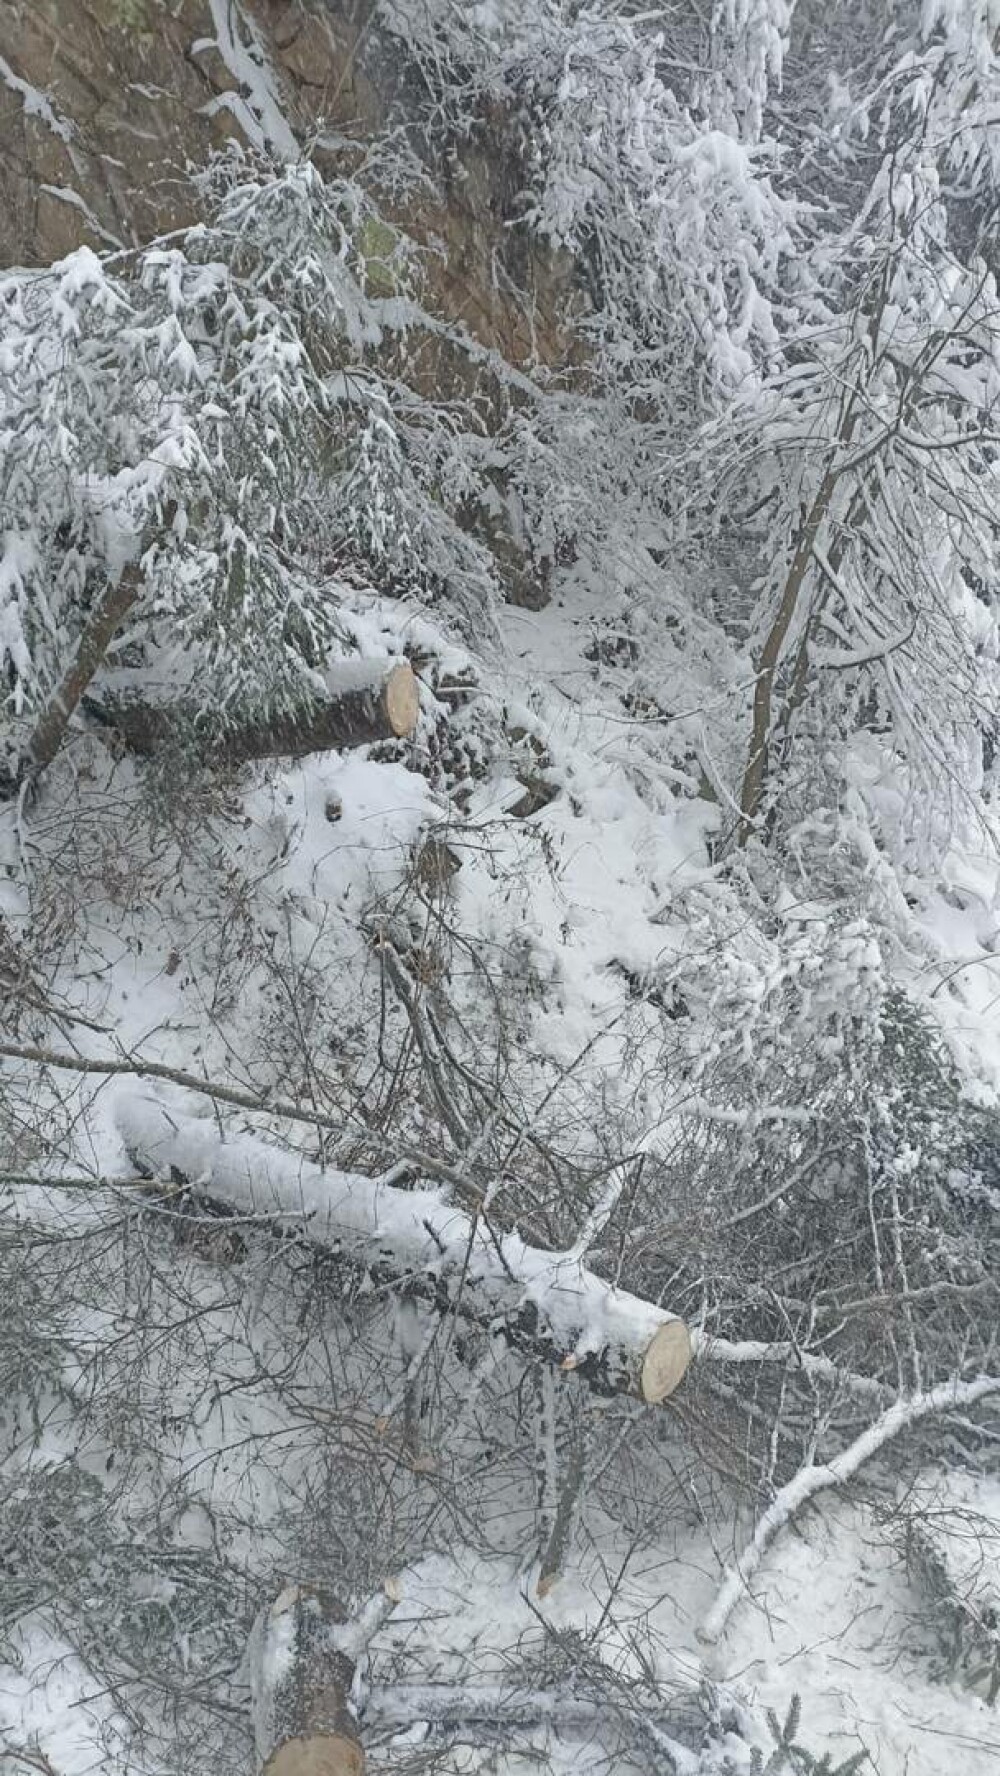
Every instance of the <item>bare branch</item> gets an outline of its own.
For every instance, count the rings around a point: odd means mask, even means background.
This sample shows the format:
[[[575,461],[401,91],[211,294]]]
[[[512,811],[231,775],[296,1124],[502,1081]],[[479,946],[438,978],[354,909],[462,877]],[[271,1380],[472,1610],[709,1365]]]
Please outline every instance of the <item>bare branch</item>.
[[[820,1492],[839,1486],[854,1476],[862,1466],[903,1433],[926,1419],[962,1410],[1000,1392],[1000,1377],[983,1375],[970,1381],[950,1380],[927,1391],[898,1399],[872,1424],[831,1462],[804,1466],[778,1493],[761,1517],[752,1538],[728,1570],[714,1602],[698,1632],[703,1641],[713,1642],[721,1636],[733,1611],[779,1532]]]

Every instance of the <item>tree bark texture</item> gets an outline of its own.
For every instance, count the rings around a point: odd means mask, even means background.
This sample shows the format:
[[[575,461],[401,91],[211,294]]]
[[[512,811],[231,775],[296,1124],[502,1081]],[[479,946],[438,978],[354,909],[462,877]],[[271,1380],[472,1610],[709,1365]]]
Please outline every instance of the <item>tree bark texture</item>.
[[[360,1266],[373,1280],[502,1335],[514,1350],[579,1376],[598,1394],[626,1393],[654,1405],[670,1397],[682,1380],[691,1358],[691,1338],[685,1322],[656,1305],[618,1289],[586,1269],[578,1256],[530,1247],[514,1232],[504,1233],[453,1205],[438,1188],[401,1189],[355,1174],[322,1170],[297,1155],[241,1134],[226,1140],[210,1120],[169,1113],[159,1101],[134,1095],[118,1103],[118,1123],[127,1148],[140,1171],[192,1181],[194,1196],[234,1213],[276,1213],[295,1234],[334,1258]]]
[[[318,1588],[293,1586],[284,1589],[259,1624],[254,1676],[254,1725],[260,1776],[364,1776],[365,1757],[350,1699],[355,1667],[353,1658],[339,1643],[338,1630],[346,1614],[332,1595]]]
[[[104,724],[114,729],[127,752],[147,758],[182,739],[208,762],[232,765],[273,757],[289,758],[413,735],[419,712],[419,696],[416,678],[407,662],[345,661],[327,671],[327,695],[304,704],[301,709],[238,718],[224,726],[207,724],[186,702],[158,705],[135,699],[90,699],[87,709]]]

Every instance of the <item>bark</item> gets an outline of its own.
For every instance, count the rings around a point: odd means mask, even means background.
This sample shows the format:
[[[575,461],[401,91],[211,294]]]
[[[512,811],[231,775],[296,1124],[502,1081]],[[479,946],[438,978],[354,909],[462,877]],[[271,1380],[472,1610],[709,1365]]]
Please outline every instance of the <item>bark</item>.
[[[903,1433],[928,1418],[967,1409],[983,1399],[1000,1393],[1000,1377],[982,1375],[969,1381],[951,1380],[921,1393],[900,1397],[845,1449],[828,1463],[805,1465],[776,1495],[758,1522],[753,1536],[735,1562],[728,1568],[717,1596],[698,1633],[701,1640],[711,1642],[718,1639],[777,1535],[813,1497],[850,1479],[862,1466]]]
[[[327,697],[308,702],[299,709],[240,718],[224,726],[207,725],[197,711],[183,702],[158,706],[135,700],[90,700],[88,708],[102,723],[113,728],[127,752],[147,757],[182,739],[208,762],[231,766],[272,757],[301,757],[309,754],[413,735],[419,712],[418,686],[408,663],[345,661],[327,671]]]
[[[376,1597],[351,1621],[334,1595],[317,1587],[291,1585],[280,1594],[256,1628],[253,1667],[254,1730],[260,1776],[365,1776],[365,1757],[351,1700],[356,1661],[373,1634],[395,1606],[388,1593]]]
[[[155,1100],[131,1097],[118,1104],[118,1122],[127,1147],[140,1171],[193,1181],[197,1196],[230,1212],[275,1212],[330,1258],[360,1266],[372,1280],[501,1334],[513,1349],[577,1375],[599,1394],[629,1393],[652,1405],[668,1398],[682,1381],[690,1360],[691,1340],[684,1321],[653,1304],[619,1290],[586,1269],[573,1255],[528,1247],[518,1235],[491,1227],[484,1216],[461,1212],[436,1188],[404,1190],[354,1174],[323,1170],[298,1156],[244,1135],[225,1140],[211,1121],[170,1114]]]
[[[19,776],[19,780],[40,774],[53,761],[61,746],[71,719],[88,687],[103,663],[112,640],[129,612],[139,599],[144,583],[142,559],[158,535],[171,527],[176,511],[176,503],[167,502],[157,526],[143,535],[138,558],[124,567],[117,581],[107,587],[84,627],[76,656],[39,718],[28,745]]]

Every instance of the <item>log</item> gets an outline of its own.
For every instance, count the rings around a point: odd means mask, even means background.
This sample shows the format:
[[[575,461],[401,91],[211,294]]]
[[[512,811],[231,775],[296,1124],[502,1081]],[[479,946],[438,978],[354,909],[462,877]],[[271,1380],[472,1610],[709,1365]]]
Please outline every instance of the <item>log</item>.
[[[539,1688],[470,1683],[465,1685],[433,1681],[395,1684],[372,1692],[364,1707],[365,1727],[380,1731],[404,1731],[419,1722],[455,1734],[475,1733],[476,1739],[500,1739],[509,1751],[512,1734],[548,1726],[562,1733],[587,1733],[588,1737],[621,1723],[613,1681],[604,1689],[596,1683],[586,1689],[577,1686]],[[703,1729],[704,1715],[694,1694],[681,1703],[636,1702],[630,1712],[643,1715],[663,1731],[683,1726],[685,1738]]]
[[[125,751],[141,757],[151,757],[167,746],[184,744],[209,763],[236,765],[272,757],[298,758],[313,753],[360,746],[382,740],[411,737],[419,716],[419,685],[408,662],[353,660],[339,662],[325,672],[327,694],[296,709],[233,719],[224,726],[206,720],[203,714],[183,699],[169,704],[153,704],[131,697],[88,698],[87,711],[116,734]]]
[[[258,1625],[253,1675],[254,1727],[260,1776],[365,1776],[365,1757],[351,1703],[355,1661],[340,1639],[345,1613],[335,1596],[317,1587],[290,1586],[281,1593]]]
[[[360,1265],[371,1280],[428,1303],[438,1312],[456,1314],[504,1337],[511,1347],[532,1358],[575,1373],[599,1394],[629,1394],[649,1404],[660,1404],[678,1388],[691,1359],[691,1337],[683,1320],[650,1302],[624,1292],[586,1269],[578,1254],[544,1251],[490,1225],[484,1216],[464,1213],[436,1188],[403,1189],[356,1174],[321,1169],[300,1156],[244,1134],[226,1138],[212,1121],[168,1112],[159,1100],[133,1094],[119,1101],[116,1117],[127,1149],[140,1172],[190,1181],[198,1199],[239,1214],[273,1212],[330,1257]]]

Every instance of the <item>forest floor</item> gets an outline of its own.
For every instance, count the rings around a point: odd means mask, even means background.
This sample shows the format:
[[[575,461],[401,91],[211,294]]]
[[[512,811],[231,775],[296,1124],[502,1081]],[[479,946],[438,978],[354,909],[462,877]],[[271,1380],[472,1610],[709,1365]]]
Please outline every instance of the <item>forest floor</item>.
[[[429,829],[445,839],[461,865],[424,927],[428,945],[438,916],[450,931],[449,987],[466,1030],[483,1029],[481,962],[507,999],[522,1048],[513,1071],[528,1097],[562,1090],[567,1117],[638,1112],[652,1140],[668,1116],[651,1049],[658,1013],[634,996],[688,941],[683,892],[713,879],[707,843],[717,813],[709,800],[676,797],[677,767],[662,756],[657,723],[631,719],[621,709],[621,674],[592,663],[596,610],[577,600],[539,613],[504,613],[505,652],[476,663],[483,691],[463,731],[487,737],[460,816],[445,791],[399,761],[327,754],[211,788],[150,780],[88,739],[30,816],[27,875],[19,867],[0,888],[0,908],[45,961],[51,998],[92,1022],[47,1030],[47,1045],[87,1056],[154,1061],[252,1092],[335,1104],[368,1077],[368,1104],[385,1105],[379,1053],[381,986],[371,930],[411,920],[414,846]],[[884,1495],[825,1501],[785,1532],[718,1645],[706,1649],[695,1634],[734,1547],[735,1519],[699,1506],[663,1523],[658,1539],[631,1533],[600,1502],[586,1508],[567,1575],[543,1604],[530,1595],[531,1501],[521,1480],[493,1494],[495,1556],[450,1544],[422,1556],[373,1655],[425,1682],[502,1670],[543,1622],[597,1636],[606,1662],[628,1662],[638,1629],[665,1687],[695,1688],[704,1675],[783,1716],[793,1693],[802,1695],[805,1740],[846,1754],[865,1748],[880,1776],[986,1776],[998,1767],[1000,1714],[941,1668],[939,1625],[908,1581],[899,1544],[883,1531]],[[0,1679],[0,1745],[41,1745],[59,1776],[120,1768],[115,1703],[41,1623],[27,1625]],[[975,1056],[985,1089],[1000,1079],[992,942],[998,891],[985,859],[970,854],[925,898],[926,980],[951,1038]],[[71,1160],[100,1178],[128,1175],[114,1108],[136,1079],[99,1081],[54,1074]],[[218,1481],[229,1499],[236,1483],[221,1457],[234,1445],[234,1405],[217,1401],[171,1448],[170,1461]],[[426,618],[376,601],[360,601],[351,619],[368,648],[392,650],[432,634]],[[248,1439],[272,1424],[273,1405],[249,1387],[237,1410]],[[371,1130],[346,1130],[334,1158],[370,1150]],[[524,813],[525,775],[544,783],[545,805]],[[251,1537],[257,1561],[267,1539],[267,1503]],[[469,658],[432,637],[452,670]],[[579,1770],[579,1745],[548,1750]],[[91,1211],[58,1204],[62,1226]],[[68,1445],[53,1418],[50,1458]],[[155,1086],[166,1102],[190,1101],[167,1084]]]

